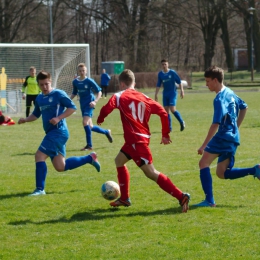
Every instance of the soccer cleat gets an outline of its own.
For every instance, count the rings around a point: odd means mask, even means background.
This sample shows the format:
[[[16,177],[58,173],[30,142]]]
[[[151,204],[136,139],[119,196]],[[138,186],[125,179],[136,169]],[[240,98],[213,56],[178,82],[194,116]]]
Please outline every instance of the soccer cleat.
[[[185,122],[183,121],[180,125],[180,131],[183,131],[185,128]]]
[[[258,164],[259,165],[255,165],[256,173],[255,171],[254,178],[258,178],[260,181],[260,165]]]
[[[87,145],[81,149],[80,150],[80,151],[93,150],[93,148]]]
[[[40,190],[36,188],[33,192],[34,193],[32,193],[27,196],[33,196],[46,195],[46,192],[44,190]]]
[[[193,205],[195,207],[216,207],[216,204],[215,203],[211,203],[206,200],[203,201],[197,204]]]
[[[95,167],[98,172],[100,172],[101,166],[97,159],[97,154],[94,152],[93,152],[89,154],[92,158],[92,160],[91,164]]]
[[[183,193],[182,196],[182,198],[179,202],[179,203],[182,208],[182,212],[185,213],[187,212],[189,208],[190,194],[186,193]]]
[[[131,202],[129,197],[127,200],[121,200],[120,198],[110,203],[110,206],[115,207],[123,206],[127,207],[131,206]]]
[[[108,131],[106,134],[106,136],[109,142],[112,143],[113,141],[112,135],[111,134],[111,130],[110,129],[106,130]]]

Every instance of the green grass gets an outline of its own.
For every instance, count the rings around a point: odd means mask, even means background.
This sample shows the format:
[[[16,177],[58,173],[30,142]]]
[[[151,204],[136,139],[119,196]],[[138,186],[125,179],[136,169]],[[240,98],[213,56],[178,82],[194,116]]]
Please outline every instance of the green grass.
[[[114,111],[104,122],[103,127],[112,129],[114,144],[107,143],[106,137],[93,133],[93,142],[102,166],[101,172],[97,173],[92,166],[87,165],[72,171],[61,173],[55,171],[49,160],[47,160],[48,172],[46,187],[47,196],[31,197],[26,195],[34,190],[34,154],[44,134],[42,129],[41,120],[31,123],[0,128],[0,156],[1,160],[0,171],[1,182],[0,191],[0,259],[145,259],[206,259],[260,259],[258,243],[260,234],[259,219],[260,211],[258,199],[260,182],[251,176],[234,181],[218,179],[214,173],[216,164],[212,164],[212,171],[215,197],[217,204],[216,208],[191,208],[187,214],[182,214],[177,201],[158,188],[157,184],[146,178],[133,162],[127,163],[131,176],[131,193],[132,207],[115,209],[109,207],[109,202],[100,196],[100,186],[107,180],[117,181],[114,159],[123,143],[122,131],[118,111]],[[167,146],[160,145],[161,134],[159,117],[153,115],[150,121],[152,137],[150,146],[153,154],[155,167],[166,174],[181,189],[190,193],[192,197],[191,204],[199,202],[204,198],[199,178],[198,162],[200,158],[197,151],[204,139],[212,120],[212,100],[216,94],[208,92],[196,93],[189,90],[183,100],[178,99],[178,108],[186,122],[187,127],[184,132],[180,132],[178,122],[173,118],[172,144]],[[241,145],[237,151],[236,167],[251,167],[259,162],[259,93],[241,91],[237,94],[248,103],[249,109],[241,130]],[[78,151],[85,143],[79,111],[67,119],[71,136],[67,144],[67,156],[79,156],[85,153]],[[95,112],[95,121],[99,110],[106,100],[101,100]],[[154,97],[154,92],[147,90],[150,96]]]

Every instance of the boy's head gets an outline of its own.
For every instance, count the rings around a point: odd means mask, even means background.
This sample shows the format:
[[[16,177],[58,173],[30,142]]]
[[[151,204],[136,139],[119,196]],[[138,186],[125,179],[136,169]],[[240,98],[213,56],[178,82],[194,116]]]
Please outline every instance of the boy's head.
[[[1,114],[0,117],[0,125],[4,123],[5,121],[5,116]]]
[[[37,76],[37,79],[36,77],[38,84],[39,82],[39,80],[43,80],[48,79],[51,81],[51,77],[50,73],[49,73],[45,71],[40,71]]]
[[[222,83],[224,79],[224,70],[216,66],[213,66],[209,67],[209,68],[205,70],[204,75],[205,78],[217,79],[219,83]]]
[[[168,69],[169,64],[167,59],[162,59],[161,62],[162,67],[164,71],[167,71]]]
[[[30,66],[29,72],[31,77],[35,77],[36,75],[36,68],[32,66],[31,68]]]
[[[125,69],[119,76],[119,83],[123,83],[128,87],[133,86],[131,85],[135,84],[135,78],[134,74],[131,70],[127,69]]]
[[[87,68],[85,64],[84,63],[80,63],[79,65],[78,63],[77,70],[78,70],[78,74],[82,77],[86,75],[87,73]]]

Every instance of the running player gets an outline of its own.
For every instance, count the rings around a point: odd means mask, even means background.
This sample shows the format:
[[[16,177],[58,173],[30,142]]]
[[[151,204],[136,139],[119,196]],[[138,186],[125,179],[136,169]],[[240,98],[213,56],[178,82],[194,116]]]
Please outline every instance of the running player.
[[[46,158],[50,157],[54,168],[59,172],[71,170],[86,164],[92,164],[99,173],[100,169],[100,165],[97,159],[97,155],[94,152],[88,155],[80,157],[71,157],[65,160],[66,152],[66,143],[69,137],[69,133],[65,118],[74,113],[76,109],[75,105],[64,91],[57,89],[53,89],[51,85],[51,77],[49,73],[42,70],[37,76],[37,81],[42,92],[37,98],[35,102],[35,107],[33,113],[28,117],[19,119],[18,124],[35,121],[42,115],[43,127],[46,134],[35,155],[36,169],[36,188],[31,195],[35,196],[40,195],[45,195],[45,182],[47,174]]]
[[[176,187],[168,177],[154,168],[152,156],[149,146],[150,136],[149,124],[148,124],[151,114],[156,114],[160,117],[162,126],[162,136],[161,143],[166,144],[172,143],[168,132],[170,132],[167,113],[161,105],[143,94],[135,90],[135,78],[133,72],[130,70],[124,70],[119,76],[119,82],[121,89],[126,89],[113,95],[105,106],[102,107],[97,122],[99,125],[104,122],[104,119],[115,109],[119,109],[123,127],[125,143],[118,154],[115,160],[118,175],[117,175],[121,193],[121,197],[115,201],[109,204],[114,207],[123,206],[130,206],[131,204],[129,192],[129,183],[130,175],[126,164],[129,160],[133,159],[137,166],[143,171],[146,176],[157,183],[161,189],[177,199],[182,208],[182,212],[187,212],[190,196],[188,193],[183,193],[180,189]]]
[[[163,105],[165,109],[168,114],[168,116],[170,131],[172,131],[172,121],[170,113],[171,111],[175,117],[178,121],[180,125],[180,131],[183,131],[185,128],[185,123],[182,118],[180,113],[176,110],[177,98],[177,94],[178,94],[177,90],[176,83],[179,84],[180,90],[180,97],[183,98],[184,96],[184,90],[179,76],[176,71],[172,70],[174,69],[169,69],[169,65],[167,60],[163,59],[164,60],[161,60],[162,69],[163,70],[158,73],[158,79],[156,87],[155,96],[155,100],[158,101],[158,95],[161,85],[163,85]]]
[[[98,126],[93,125],[92,120],[93,113],[94,109],[102,94],[101,89],[93,79],[87,77],[87,69],[84,63],[80,63],[78,66],[78,77],[74,79],[72,83],[73,85],[73,91],[70,97],[72,100],[78,93],[79,97],[79,101],[83,119],[82,123],[85,131],[86,139],[86,145],[80,151],[87,150],[93,150],[92,139],[92,135],[91,131],[106,135],[109,142],[112,143],[113,139],[111,134],[111,130],[102,128]],[[96,92],[96,97],[95,95]]]
[[[210,171],[210,164],[218,157],[218,161],[216,171],[217,176],[221,179],[236,179],[251,175],[260,179],[260,166],[258,164],[251,168],[233,168],[235,160],[235,155],[238,145],[240,145],[240,139],[239,128],[243,121],[248,107],[247,104],[230,89],[223,84],[224,76],[224,71],[216,66],[212,66],[205,71],[204,76],[209,90],[216,93],[216,96],[213,103],[214,109],[213,120],[206,137],[202,145],[198,150],[198,154],[203,155],[199,162],[200,174],[200,178],[203,190],[205,194],[205,200],[193,206],[202,207],[215,207],[216,205],[213,194],[212,179]]]

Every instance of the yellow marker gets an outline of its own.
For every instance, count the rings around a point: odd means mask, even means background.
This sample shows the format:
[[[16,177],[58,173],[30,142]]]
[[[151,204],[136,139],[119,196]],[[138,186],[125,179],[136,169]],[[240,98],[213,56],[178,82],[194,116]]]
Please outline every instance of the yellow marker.
[[[6,109],[6,91],[7,79],[7,75],[5,73],[5,69],[6,68],[2,67],[2,73],[0,75],[0,90],[1,104],[0,102],[1,109],[5,111]]]

